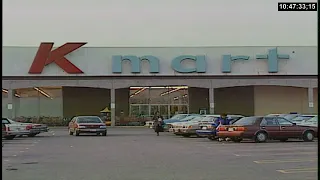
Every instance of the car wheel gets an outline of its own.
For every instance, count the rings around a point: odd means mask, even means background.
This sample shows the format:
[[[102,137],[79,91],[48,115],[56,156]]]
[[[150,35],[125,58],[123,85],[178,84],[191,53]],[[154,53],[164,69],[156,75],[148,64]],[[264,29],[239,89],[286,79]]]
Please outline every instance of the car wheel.
[[[211,136],[206,137],[210,140],[213,140],[211,141],[215,140],[215,138]]]
[[[78,136],[80,135],[80,132],[79,131],[75,131],[75,135]]]
[[[5,139],[8,140],[12,140],[17,136],[13,135],[9,135],[11,136],[6,136]]]
[[[104,132],[100,134],[103,136],[107,136],[107,132]]]
[[[37,135],[35,134],[28,134],[28,137],[35,137]]]
[[[231,138],[232,141],[235,142],[239,143],[240,142],[244,139],[241,138]]]
[[[311,131],[306,131],[303,135],[303,140],[306,142],[310,142],[314,140],[314,133]]]
[[[69,129],[69,135],[73,135],[73,131],[72,133],[71,129]]]
[[[263,132],[258,132],[255,136],[255,142],[259,143],[264,142],[268,141],[267,140],[267,134]]]

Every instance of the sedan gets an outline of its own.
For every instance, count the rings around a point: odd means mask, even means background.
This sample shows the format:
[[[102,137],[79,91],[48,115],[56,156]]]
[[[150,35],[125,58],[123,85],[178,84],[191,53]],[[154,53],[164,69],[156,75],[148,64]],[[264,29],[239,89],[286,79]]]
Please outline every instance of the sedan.
[[[232,125],[220,126],[218,129],[217,136],[223,138],[231,138],[231,140],[235,142],[239,142],[245,139],[252,139],[256,142],[265,142],[269,139],[284,141],[286,141],[290,138],[295,138],[302,139],[305,141],[313,141],[316,136],[317,136],[318,128],[307,126],[298,125],[282,117],[264,117],[254,116],[252,117],[246,117],[239,120]]]
[[[74,117],[70,122],[68,127],[69,133],[69,135],[73,135],[74,133],[77,137],[78,136],[81,134],[93,134],[105,136],[107,135],[107,131],[106,126],[102,120],[97,116],[76,116],[78,117]]]

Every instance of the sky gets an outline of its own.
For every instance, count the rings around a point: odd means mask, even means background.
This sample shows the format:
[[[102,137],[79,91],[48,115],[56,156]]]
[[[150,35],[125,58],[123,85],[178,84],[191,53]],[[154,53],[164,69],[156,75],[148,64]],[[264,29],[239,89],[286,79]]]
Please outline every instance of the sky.
[[[3,46],[37,46],[42,42],[54,42],[59,45],[69,42],[89,42],[86,46],[97,47],[157,47],[188,46],[317,46],[317,12],[277,12],[278,0],[3,0]],[[300,2],[311,2],[316,0],[298,0]]]

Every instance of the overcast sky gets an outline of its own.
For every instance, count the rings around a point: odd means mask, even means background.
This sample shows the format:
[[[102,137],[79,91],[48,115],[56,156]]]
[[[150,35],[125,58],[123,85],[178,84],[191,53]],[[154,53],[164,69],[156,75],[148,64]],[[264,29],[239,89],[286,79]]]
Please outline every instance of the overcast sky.
[[[47,41],[54,42],[58,45],[72,41],[83,41],[88,42],[87,46],[258,46],[268,45],[277,46],[317,45],[317,12],[277,12],[277,0],[3,0],[3,44],[13,46],[38,46],[40,42]],[[314,0],[297,0],[309,2]]]

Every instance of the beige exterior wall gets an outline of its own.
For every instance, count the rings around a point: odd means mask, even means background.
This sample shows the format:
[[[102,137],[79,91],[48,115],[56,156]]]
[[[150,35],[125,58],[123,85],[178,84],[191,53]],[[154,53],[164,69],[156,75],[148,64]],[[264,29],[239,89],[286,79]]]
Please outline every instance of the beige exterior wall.
[[[247,116],[251,116],[254,115],[254,95],[253,97],[254,91],[254,87],[252,86],[243,86],[239,87],[218,88],[214,90],[215,112],[215,114],[227,113],[228,114],[239,114]]]
[[[254,86],[254,103],[255,115],[263,115],[271,113],[284,113],[295,112],[307,114],[309,113],[308,100],[308,89],[306,88],[293,87],[283,86]],[[314,89],[314,112],[317,112],[318,101],[317,96],[317,91],[318,90]]]

